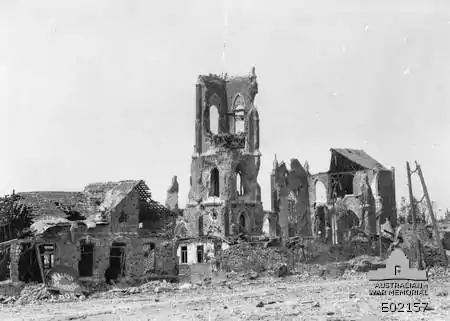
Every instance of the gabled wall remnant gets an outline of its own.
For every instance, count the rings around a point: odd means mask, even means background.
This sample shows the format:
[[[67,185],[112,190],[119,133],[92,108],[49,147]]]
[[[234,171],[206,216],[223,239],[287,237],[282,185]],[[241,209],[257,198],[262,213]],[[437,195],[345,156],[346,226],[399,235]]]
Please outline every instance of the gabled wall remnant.
[[[291,159],[290,168],[289,170],[284,162],[280,163],[275,159],[271,176],[272,198],[272,211],[278,212],[281,235],[283,239],[293,236],[299,235],[306,236],[310,236],[312,232],[309,195],[309,187],[308,174],[297,159]]]
[[[167,195],[165,204],[166,208],[167,208],[172,211],[177,210],[178,210],[178,201],[179,185],[177,180],[177,176],[173,176],[171,185],[167,191]]]

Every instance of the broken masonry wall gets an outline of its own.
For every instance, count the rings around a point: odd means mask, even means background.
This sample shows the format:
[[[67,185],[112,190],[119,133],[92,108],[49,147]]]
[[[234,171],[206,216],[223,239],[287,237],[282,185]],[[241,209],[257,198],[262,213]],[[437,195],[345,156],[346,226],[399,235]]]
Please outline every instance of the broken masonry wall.
[[[185,265],[199,264],[209,262],[215,258],[215,244],[218,240],[202,237],[204,238],[197,238],[180,240],[176,251],[180,266]],[[198,262],[197,257],[197,246],[203,246],[204,252],[204,258],[203,262]],[[187,247],[187,263],[181,263],[182,257],[182,247]],[[224,242],[219,242],[220,246],[220,250],[223,251],[229,248],[228,244]]]
[[[110,263],[110,250],[113,242],[125,243],[125,274],[126,278],[134,278],[143,275],[143,266],[142,261],[143,253],[142,242],[137,233],[112,233],[109,231],[110,227],[106,225],[93,228],[86,231],[84,226],[79,228],[82,232],[75,231],[75,244],[69,238],[59,237],[43,237],[39,239],[39,243],[51,243],[55,244],[55,265],[62,265],[72,267],[78,272],[78,265],[81,254],[80,246],[82,241],[94,245],[93,254],[94,261],[93,266],[93,275],[89,277],[84,277],[85,279],[100,280],[104,280],[104,274]]]
[[[278,200],[272,202],[278,207],[279,213],[279,222],[282,240],[297,235],[308,236],[312,234],[312,226],[310,202],[310,197],[311,191],[309,187],[309,175],[297,159],[291,159],[290,169],[289,170],[284,162],[276,166],[274,173],[272,176],[273,183],[272,191],[273,197],[277,196]]]
[[[245,234],[252,235],[261,235],[263,226],[264,212],[261,204],[257,202],[232,202],[230,211],[231,217],[231,225],[236,224],[234,225],[239,226],[240,222],[240,217],[244,215],[245,221]]]
[[[111,217],[110,228],[112,233],[121,233],[126,232],[137,233],[139,225],[140,198],[138,191],[134,189],[115,207],[111,213]]]

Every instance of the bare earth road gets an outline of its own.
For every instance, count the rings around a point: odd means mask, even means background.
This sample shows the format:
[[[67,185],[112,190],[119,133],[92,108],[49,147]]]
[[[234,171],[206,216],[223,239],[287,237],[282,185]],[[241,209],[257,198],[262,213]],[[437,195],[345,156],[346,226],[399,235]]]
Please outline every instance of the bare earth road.
[[[306,320],[363,320],[367,321],[392,320],[414,320],[441,321],[450,320],[450,297],[442,294],[445,289],[450,289],[450,282],[430,282],[430,295],[427,300],[431,309],[424,312],[382,313],[380,304],[384,299],[368,296],[369,280],[343,280],[333,281],[325,280],[302,282],[293,277],[284,279],[261,278],[251,282],[241,282],[233,284],[214,284],[203,287],[194,287],[167,292],[146,294],[137,294],[111,299],[100,298],[74,302],[58,303],[45,303],[37,305],[19,306],[0,306],[0,320],[37,320],[41,321],[60,320],[85,320],[89,321],[112,320],[162,320]],[[403,302],[413,301],[408,298],[402,298]],[[264,306],[256,307],[261,301]]]

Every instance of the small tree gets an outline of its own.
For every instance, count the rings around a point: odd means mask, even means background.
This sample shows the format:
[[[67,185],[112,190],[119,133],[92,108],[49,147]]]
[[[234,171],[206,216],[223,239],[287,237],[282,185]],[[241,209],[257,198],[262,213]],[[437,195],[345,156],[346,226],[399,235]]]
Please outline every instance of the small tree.
[[[5,241],[13,239],[22,236],[31,225],[32,223],[32,212],[30,207],[21,202],[23,197],[13,192],[11,195],[5,195],[4,197],[0,197],[0,241]]]

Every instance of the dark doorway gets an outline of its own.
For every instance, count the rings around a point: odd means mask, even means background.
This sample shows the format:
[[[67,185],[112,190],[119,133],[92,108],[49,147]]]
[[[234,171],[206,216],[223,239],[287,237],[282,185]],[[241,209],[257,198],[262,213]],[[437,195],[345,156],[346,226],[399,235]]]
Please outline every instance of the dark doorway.
[[[198,246],[197,247],[197,263],[203,263],[204,259],[204,246],[202,245]]]
[[[19,280],[26,283],[31,282],[42,282],[42,279],[36,252],[35,246],[30,243],[23,243],[21,253],[19,259],[19,268],[18,266],[19,274]]]
[[[111,247],[110,252],[110,263],[111,275],[110,279],[116,279],[120,276],[125,276],[125,250],[126,244],[117,242],[114,242]]]
[[[94,255],[94,246],[95,245],[83,242],[80,245],[80,260],[78,266],[79,276],[82,277],[89,277],[93,275]]]

